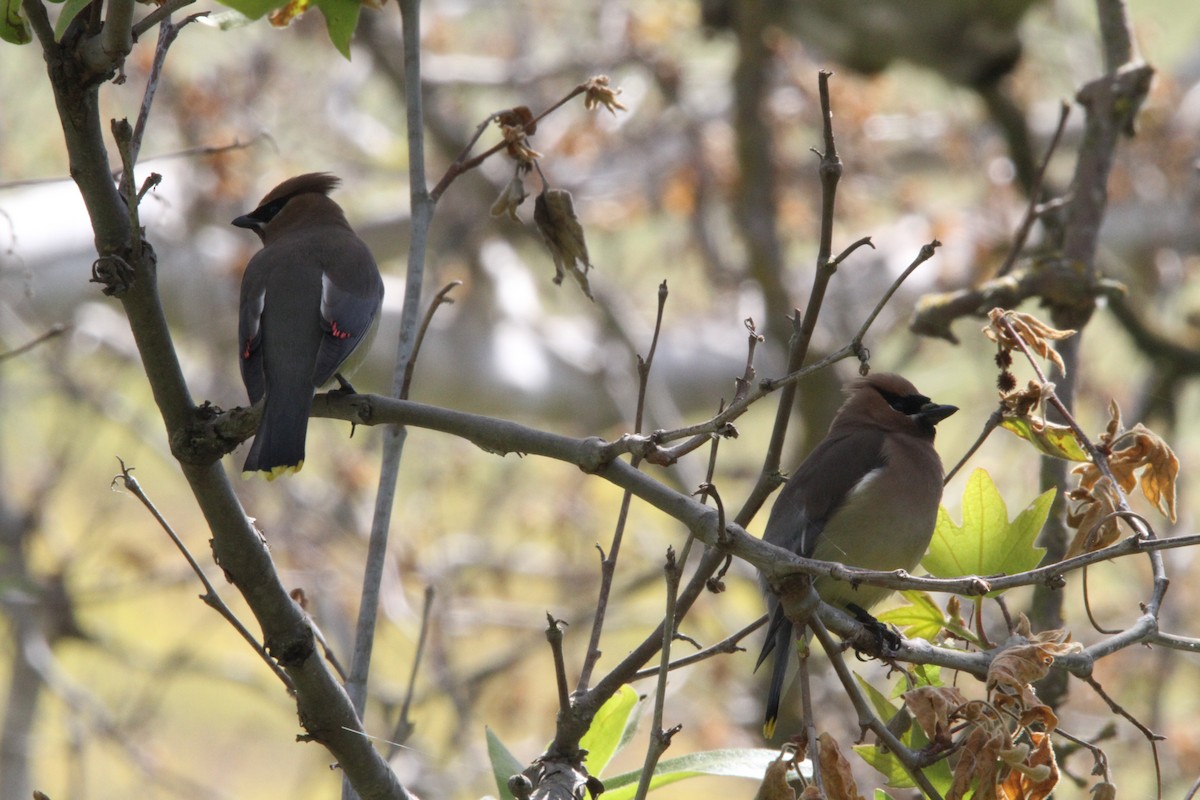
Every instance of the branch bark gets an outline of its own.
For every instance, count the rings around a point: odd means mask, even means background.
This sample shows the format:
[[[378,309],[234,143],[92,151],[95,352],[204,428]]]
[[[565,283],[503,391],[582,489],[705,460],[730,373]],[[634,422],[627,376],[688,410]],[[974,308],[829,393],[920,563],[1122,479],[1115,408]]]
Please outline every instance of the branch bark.
[[[157,290],[155,253],[132,223],[131,214],[112,179],[99,108],[100,77],[86,59],[90,41],[78,24],[57,43],[44,7],[36,0],[24,0],[23,7],[41,43],[66,143],[72,176],[79,188],[91,220],[98,256],[117,271],[122,280],[106,284],[105,293],[118,296],[127,318],[168,436],[173,442],[199,415],[183,376]],[[214,557],[244,598],[261,627],[266,650],[287,673],[295,687],[298,712],[305,740],[324,744],[365,799],[380,800],[410,796],[362,732],[362,726],[342,686],[319,655],[309,621],[281,583],[263,539],[240,504],[219,461],[206,464],[181,463],[181,468],[211,531]]]

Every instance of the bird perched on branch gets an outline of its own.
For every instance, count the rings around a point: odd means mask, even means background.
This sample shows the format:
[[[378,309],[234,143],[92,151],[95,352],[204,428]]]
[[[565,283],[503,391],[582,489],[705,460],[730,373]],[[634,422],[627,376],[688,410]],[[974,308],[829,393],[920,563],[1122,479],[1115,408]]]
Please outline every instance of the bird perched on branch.
[[[264,247],[248,262],[241,285],[239,320],[239,355],[242,376],[251,404],[264,403],[260,424],[243,469],[247,472],[265,472],[269,479],[303,467],[307,424],[314,392],[336,378],[343,389],[353,391],[345,377],[364,356],[378,324],[384,289],[378,267],[366,245],[351,229],[340,206],[327,196],[340,180],[328,173],[310,173],[288,179],[269,192],[255,210],[234,220],[232,224],[255,231]]]
[[[914,569],[924,554],[932,536],[943,487],[943,466],[933,445],[936,424],[958,410],[955,406],[934,404],[907,380],[895,374],[873,374],[846,386],[846,400],[835,416],[827,434],[785,484],[772,509],[763,539],[805,557],[871,570]],[[775,657],[768,695],[764,729],[767,739],[773,735],[794,642],[793,627],[770,586],[760,577],[768,603],[770,618],[767,635],[755,669],[774,651]],[[813,584],[822,601],[841,608],[868,610],[885,597],[888,589],[820,577]]]

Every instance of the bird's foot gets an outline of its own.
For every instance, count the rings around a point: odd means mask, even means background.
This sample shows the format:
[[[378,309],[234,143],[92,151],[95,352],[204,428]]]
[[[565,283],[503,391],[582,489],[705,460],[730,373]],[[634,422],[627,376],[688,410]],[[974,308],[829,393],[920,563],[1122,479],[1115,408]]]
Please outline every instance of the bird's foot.
[[[875,638],[875,647],[871,648],[870,655],[876,655],[886,660],[889,655],[898,651],[902,643],[902,637],[893,629],[888,627],[862,608],[854,604],[849,604],[847,608],[855,618]],[[856,652],[860,653],[864,652],[856,648]]]
[[[335,396],[345,396],[357,394],[357,392],[349,381],[339,373],[335,373],[334,378],[339,384],[338,388],[330,390],[329,394]]]

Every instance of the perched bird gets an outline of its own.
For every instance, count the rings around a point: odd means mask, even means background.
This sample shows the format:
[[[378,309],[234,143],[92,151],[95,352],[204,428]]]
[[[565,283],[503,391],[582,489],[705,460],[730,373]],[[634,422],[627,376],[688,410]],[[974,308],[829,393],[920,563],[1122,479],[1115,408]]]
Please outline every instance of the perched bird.
[[[943,486],[943,467],[933,445],[936,424],[957,411],[955,406],[934,404],[907,380],[895,374],[875,374],[851,382],[846,389],[847,398],[835,416],[827,434],[785,484],[772,509],[763,540],[806,557],[872,570],[914,569],[924,555],[932,536]],[[773,735],[793,645],[793,627],[771,589],[760,575],[771,618],[756,670],[773,650],[776,654],[768,695],[764,731],[768,739]],[[890,593],[888,589],[819,577],[813,584],[822,601],[844,609],[852,606],[866,611]]]
[[[326,196],[340,181],[328,173],[310,173],[288,179],[269,192],[254,211],[232,221],[233,225],[254,230],[264,245],[248,262],[241,285],[239,320],[239,352],[242,378],[252,405],[264,401],[260,424],[243,469],[247,472],[265,472],[269,479],[303,467],[307,424],[314,392],[336,377],[343,388],[352,391],[344,377],[366,353],[378,322],[384,290],[378,267],[366,245],[352,230],[338,204]]]

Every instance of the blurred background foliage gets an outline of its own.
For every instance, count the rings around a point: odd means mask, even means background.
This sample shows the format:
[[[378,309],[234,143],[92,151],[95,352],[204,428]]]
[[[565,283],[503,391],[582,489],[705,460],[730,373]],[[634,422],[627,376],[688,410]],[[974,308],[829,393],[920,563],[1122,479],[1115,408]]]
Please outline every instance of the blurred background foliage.
[[[992,351],[967,320],[954,327],[962,344],[915,338],[905,324],[922,293],[966,287],[995,273],[1026,202],[990,93],[998,86],[1027,119],[1035,153],[1042,153],[1063,100],[1100,71],[1092,7],[1084,1],[937,4],[883,28],[890,48],[837,33],[851,24],[820,3],[744,48],[720,3],[427,0],[422,11],[429,175],[436,180],[488,114],[520,104],[541,110],[592,74],[609,73],[629,111],[613,115],[570,104],[541,123],[531,141],[553,186],[570,189],[588,237],[597,301],[551,283],[552,265],[523,206],[524,225],[487,214],[512,169],[498,158],[455,182],[437,207],[428,286],[464,281],[437,317],[417,368],[412,399],[514,419],[571,435],[614,437],[630,429],[636,393],[635,354],[647,351],[660,281],[671,289],[651,384],[650,429],[702,420],[730,396],[745,359],[745,318],[767,334],[758,374],[778,373],[791,309],[807,302],[819,218],[817,69],[833,68],[834,120],[846,173],[840,188],[835,250],[869,234],[877,249],[857,252],[834,279],[815,342],[826,353],[844,344],[894,276],[935,236],[945,246],[902,288],[868,338],[874,368],[905,372],[927,394],[965,409],[938,429],[943,461],[957,462],[994,406]],[[0,352],[63,324],[67,331],[0,365],[0,578],[5,634],[0,649],[7,727],[28,722],[34,784],[54,798],[312,798],[333,796],[341,780],[320,748],[295,744],[295,706],[233,631],[194,598],[201,590],[179,555],[138,503],[108,485],[122,457],[220,587],[201,520],[171,457],[121,314],[86,281],[94,250],[78,193],[69,180],[54,106],[36,47],[0,46]],[[384,327],[357,386],[385,392],[394,354],[406,251],[407,181],[398,14],[365,10],[347,62],[328,42],[321,17],[307,14],[285,31],[236,21],[216,5],[213,19],[186,27],[171,51],[146,139],[142,169],[163,174],[141,217],[159,256],[161,290],[194,395],[226,408],[245,403],[233,352],[239,272],[259,243],[228,224],[284,176],[326,169],[345,179],[336,197],[377,255],[389,284]],[[366,726],[387,740],[409,677],[426,586],[437,592],[412,715],[417,729],[393,760],[404,782],[423,797],[469,798],[495,791],[485,757],[485,724],[522,759],[535,757],[552,734],[555,704],[544,613],[567,619],[568,668],[579,669],[598,581],[596,543],[607,550],[620,493],[560,463],[491,455],[444,435],[412,429],[403,465]],[[1143,55],[1159,71],[1136,137],[1119,151],[1099,267],[1127,285],[1138,316],[1179,345],[1198,347],[1200,5],[1148,0],[1131,9]],[[337,652],[348,654],[378,467],[379,431],[314,420],[306,469],[293,480],[241,482],[243,504],[258,520],[287,583],[305,589],[310,611]],[[1109,397],[1167,437],[1183,462],[1178,533],[1195,530],[1189,465],[1196,460],[1200,395],[1188,375],[1135,345],[1127,327],[1101,308],[1085,332],[1077,414],[1099,434]],[[1170,651],[1128,650],[1098,664],[1096,679],[1138,719],[1160,734],[1166,796],[1181,795],[1200,760],[1196,660]],[[760,744],[761,677],[752,673],[757,634],[741,652],[672,675],[666,721],[684,725],[668,753]],[[639,641],[662,614],[661,556],[681,542],[680,526],[636,504],[603,650],[614,658]],[[1062,714],[1069,731],[1102,741],[1126,797],[1153,794],[1150,745],[1078,682]],[[735,564],[725,594],[703,598],[682,629],[704,645],[719,641],[763,612],[750,570]],[[723,442],[715,480],[728,507],[745,495],[759,467],[773,410],[763,403],[739,421],[740,438]],[[996,478],[1014,514],[1038,494],[1034,455],[1015,441],[993,437],[973,459]],[[1090,570],[1093,605],[1100,619],[1129,619],[1148,583],[1144,564],[1132,559]],[[787,467],[825,427],[852,363],[805,384]],[[1165,627],[1196,636],[1190,551],[1172,551]],[[126,63],[126,83],[101,92],[106,117],[135,117],[153,48],[148,35]],[[759,159],[774,182],[777,270],[764,254],[750,165]],[[851,708],[826,674],[817,676],[821,724],[842,737],[855,733]],[[711,778],[664,789],[660,797],[748,795],[749,785]],[[1069,183],[1082,115],[1075,113],[1048,176],[1058,188]],[[761,114],[738,113],[751,58],[765,58]],[[687,488],[704,477],[700,453],[662,475]],[[1088,640],[1077,580],[1067,590],[1068,626]],[[955,518],[966,472],[948,486],[945,501]],[[34,675],[13,666],[18,647],[36,654]],[[883,686],[884,668],[866,663],[861,674]],[[632,769],[642,758],[637,745],[614,768]]]

